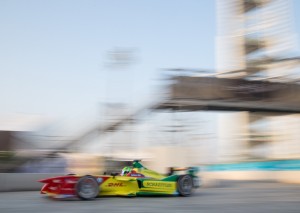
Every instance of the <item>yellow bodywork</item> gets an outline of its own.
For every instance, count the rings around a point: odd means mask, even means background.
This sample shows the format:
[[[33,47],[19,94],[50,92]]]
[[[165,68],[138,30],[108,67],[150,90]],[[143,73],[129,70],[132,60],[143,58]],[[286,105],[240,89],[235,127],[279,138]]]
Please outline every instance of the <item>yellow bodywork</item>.
[[[142,168],[134,168],[133,170],[137,172],[137,173],[141,173],[142,174],[146,177],[150,177],[154,179],[162,179],[167,177],[167,176],[160,174],[154,171]]]
[[[136,193],[145,194],[149,194],[149,193],[153,194],[157,193],[158,194],[171,194],[169,195],[176,193],[176,182],[168,181],[162,181],[151,179],[146,179],[140,182],[140,188],[139,186],[137,178],[124,176],[116,176],[108,178],[104,183],[103,182],[100,186],[100,190],[101,188],[99,195],[102,196],[113,196],[111,195],[118,196],[135,196],[138,194]]]
[[[122,196],[126,195],[130,195],[132,194],[134,196],[138,190],[139,189],[136,178],[129,177],[123,176],[113,176],[115,177],[111,177],[104,182],[100,187],[101,188],[100,193],[99,195],[103,196],[108,195],[106,196],[113,195],[118,195]]]

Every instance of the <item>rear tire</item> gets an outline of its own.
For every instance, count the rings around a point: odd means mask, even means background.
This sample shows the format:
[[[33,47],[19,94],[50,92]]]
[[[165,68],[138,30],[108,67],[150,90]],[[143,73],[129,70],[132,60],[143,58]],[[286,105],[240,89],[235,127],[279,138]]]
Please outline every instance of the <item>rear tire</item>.
[[[181,196],[190,196],[192,194],[193,184],[193,180],[191,176],[189,175],[182,175],[178,178],[177,183],[177,187],[178,191]]]
[[[83,200],[91,200],[95,199],[98,195],[100,191],[99,185],[96,179],[92,176],[84,176],[79,179],[75,187],[76,193],[79,198]]]

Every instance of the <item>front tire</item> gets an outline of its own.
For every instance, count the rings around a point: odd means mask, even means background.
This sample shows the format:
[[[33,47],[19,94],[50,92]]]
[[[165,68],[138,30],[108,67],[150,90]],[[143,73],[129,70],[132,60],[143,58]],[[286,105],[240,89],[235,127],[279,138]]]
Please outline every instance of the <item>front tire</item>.
[[[92,176],[84,176],[79,179],[75,187],[76,193],[79,198],[83,200],[91,200],[95,199],[98,195],[100,190],[99,185],[96,179]]]
[[[189,175],[182,175],[178,178],[177,183],[177,187],[178,191],[181,196],[190,196],[192,194],[193,184],[193,180],[191,176]]]

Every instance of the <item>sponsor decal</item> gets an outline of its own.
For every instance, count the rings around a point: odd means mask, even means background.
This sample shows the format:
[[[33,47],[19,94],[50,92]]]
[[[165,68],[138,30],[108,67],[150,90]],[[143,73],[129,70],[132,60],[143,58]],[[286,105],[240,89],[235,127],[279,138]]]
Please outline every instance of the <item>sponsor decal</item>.
[[[170,188],[174,185],[173,184],[168,182],[152,181],[144,181],[143,184],[145,187],[160,188]]]
[[[111,187],[123,187],[126,186],[122,183],[110,183],[106,186]]]
[[[69,184],[73,184],[77,183],[77,180],[67,179],[65,179],[65,182]]]
[[[128,176],[135,177],[143,177],[145,176],[139,173],[132,173]]]
[[[103,182],[103,178],[99,177],[98,176],[97,181],[98,183],[102,183]]]
[[[69,191],[73,191],[75,189],[71,188],[61,188],[61,190]]]
[[[57,187],[49,187],[49,189],[55,191],[53,190],[57,190]]]

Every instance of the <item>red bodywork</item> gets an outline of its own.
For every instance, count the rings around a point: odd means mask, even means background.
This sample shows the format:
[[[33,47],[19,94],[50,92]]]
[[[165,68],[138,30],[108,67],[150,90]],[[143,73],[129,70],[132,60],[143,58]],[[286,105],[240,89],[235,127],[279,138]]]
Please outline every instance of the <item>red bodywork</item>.
[[[76,185],[76,184],[81,177],[82,176],[78,176],[69,175],[65,176],[61,176],[50,178],[39,180],[39,182],[44,183],[44,184],[41,190],[41,194],[45,194],[54,195],[52,196],[58,198],[77,197],[75,189]],[[101,184],[110,177],[101,176]],[[98,178],[97,176],[94,177]]]

